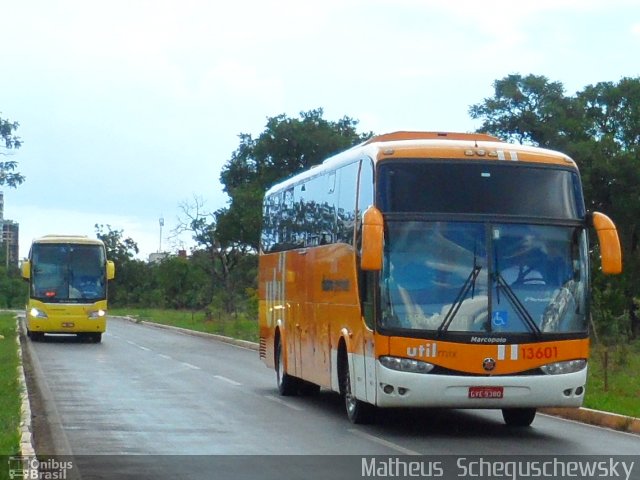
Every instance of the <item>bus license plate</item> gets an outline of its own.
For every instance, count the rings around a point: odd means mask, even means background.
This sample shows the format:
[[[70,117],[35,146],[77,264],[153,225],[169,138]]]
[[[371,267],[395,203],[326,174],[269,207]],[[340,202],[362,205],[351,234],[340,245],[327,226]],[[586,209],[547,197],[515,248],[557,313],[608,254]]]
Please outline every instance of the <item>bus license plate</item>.
[[[62,323],[62,327],[65,327],[70,328],[74,327],[74,323],[70,322],[64,322],[66,323]]]
[[[469,387],[468,398],[477,399],[503,399],[503,386],[473,386]]]

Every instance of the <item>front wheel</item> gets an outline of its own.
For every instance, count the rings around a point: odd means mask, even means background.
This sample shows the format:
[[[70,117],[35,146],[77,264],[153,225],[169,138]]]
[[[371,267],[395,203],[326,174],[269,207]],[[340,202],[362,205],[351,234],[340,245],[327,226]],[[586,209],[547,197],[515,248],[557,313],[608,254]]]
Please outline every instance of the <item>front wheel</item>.
[[[530,426],[534,419],[536,414],[536,408],[508,408],[502,410],[503,419],[508,426],[519,427],[526,427]]]
[[[44,333],[40,332],[38,332],[28,331],[28,337],[34,342],[44,341]]]
[[[357,399],[353,392],[350,377],[348,362],[346,355],[343,355],[342,370],[340,381],[340,392],[344,399],[346,412],[349,419],[353,424],[365,424],[372,423],[375,418],[375,406]]]
[[[275,357],[277,384],[280,395],[285,396],[292,396],[298,394],[299,383],[297,378],[289,375],[285,372],[281,343],[280,339],[278,337],[275,350]]]

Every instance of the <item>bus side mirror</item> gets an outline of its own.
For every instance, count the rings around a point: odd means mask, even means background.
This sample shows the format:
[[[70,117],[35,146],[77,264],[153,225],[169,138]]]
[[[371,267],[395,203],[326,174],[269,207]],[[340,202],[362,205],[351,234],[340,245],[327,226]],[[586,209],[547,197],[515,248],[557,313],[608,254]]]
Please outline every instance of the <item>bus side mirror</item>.
[[[115,278],[115,265],[113,261],[107,261],[107,280],[111,280]]]
[[[618,274],[622,272],[622,257],[620,243],[617,231],[614,223],[608,216],[595,211],[592,215],[592,223],[597,233],[600,246],[602,271],[605,274]]]
[[[24,280],[29,280],[30,278],[31,265],[29,260],[25,260],[22,262],[21,269],[21,273]]]
[[[383,225],[384,225],[382,213],[376,208],[371,206],[363,213],[362,240],[361,265],[362,270],[367,271],[378,271],[382,269],[383,249]]]

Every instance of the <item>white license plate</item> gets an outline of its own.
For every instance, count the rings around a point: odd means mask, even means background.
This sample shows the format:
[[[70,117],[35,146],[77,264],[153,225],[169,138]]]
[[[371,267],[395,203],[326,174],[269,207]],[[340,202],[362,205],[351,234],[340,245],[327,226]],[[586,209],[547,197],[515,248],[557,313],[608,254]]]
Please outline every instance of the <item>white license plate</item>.
[[[468,398],[475,399],[503,399],[504,389],[502,386],[472,386],[474,387],[469,387]]]

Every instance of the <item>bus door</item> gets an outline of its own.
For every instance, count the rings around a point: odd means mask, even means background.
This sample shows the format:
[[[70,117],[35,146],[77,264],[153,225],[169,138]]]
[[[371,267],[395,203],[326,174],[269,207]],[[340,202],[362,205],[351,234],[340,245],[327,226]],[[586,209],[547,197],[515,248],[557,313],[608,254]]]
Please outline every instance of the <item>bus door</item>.
[[[375,336],[374,328],[375,322],[375,302],[374,297],[377,290],[378,274],[373,272],[365,272],[358,269],[359,273],[358,284],[360,299],[360,307],[363,324],[363,333],[362,342],[364,365],[366,401],[375,405],[376,401],[377,384],[376,375]],[[365,157],[359,163],[357,205],[358,217],[361,217],[361,213],[374,203],[373,194],[373,186],[374,182],[373,165],[370,159]]]
[[[375,359],[375,353],[374,332],[365,326],[363,329],[363,355],[365,379],[365,389],[366,401],[375,405],[376,399],[376,382]]]

